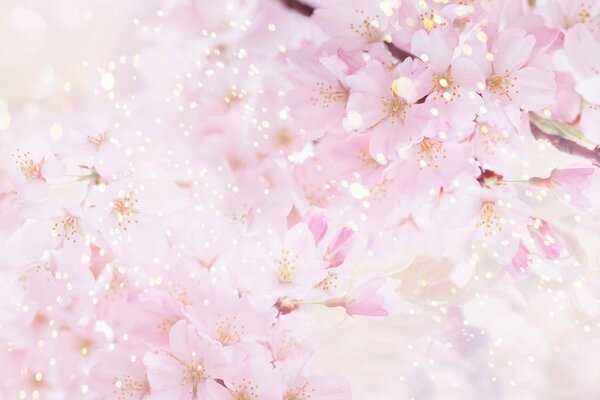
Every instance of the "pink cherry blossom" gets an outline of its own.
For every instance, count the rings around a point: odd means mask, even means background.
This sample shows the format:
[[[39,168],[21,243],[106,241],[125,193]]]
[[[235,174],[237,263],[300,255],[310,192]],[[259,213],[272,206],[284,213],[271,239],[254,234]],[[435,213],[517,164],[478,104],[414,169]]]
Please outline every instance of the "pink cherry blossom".
[[[530,181],[534,184],[546,187],[556,194],[558,198],[567,203],[579,208],[586,208],[591,206],[590,199],[585,195],[585,191],[590,188],[592,184],[591,180],[591,176],[595,174],[595,168],[569,168],[567,169],[557,169],[553,170],[548,178],[531,178]]]
[[[355,287],[347,294],[342,298],[332,299],[327,302],[328,307],[343,307],[349,315],[385,316],[389,314],[389,310],[384,307],[386,307],[387,297],[391,295],[390,288],[383,288],[388,283],[384,277],[380,276],[373,276]]]
[[[0,301],[0,399],[43,400],[283,400],[549,398],[596,399],[600,369],[596,359],[600,323],[598,253],[600,130],[600,4],[593,0],[260,0],[32,1],[4,0],[0,9]]]
[[[347,115],[344,125],[347,130],[354,130],[370,134],[370,153],[377,161],[382,162],[388,157],[392,157],[396,145],[418,139],[418,135],[415,136],[413,127],[424,123],[424,118],[419,112],[420,105],[415,103],[427,93],[426,84],[430,84],[426,75],[427,71],[422,63],[417,60],[408,59],[391,70],[379,61],[373,60],[368,61],[364,67],[355,74],[349,77],[348,81],[351,91],[347,106]],[[398,83],[395,87],[394,82]]]
[[[509,266],[508,267],[508,273],[513,277],[518,277],[523,275],[527,273],[530,269],[530,253],[528,249],[524,246],[522,242],[519,242],[516,253],[515,253]]]
[[[213,397],[219,393],[223,392],[224,388],[216,380],[222,378],[225,371],[226,357],[220,344],[198,334],[195,328],[184,321],[180,321],[171,328],[169,335],[169,348],[149,353],[144,356],[144,364],[146,365],[151,394],[149,399],[182,398],[200,399],[206,397]]]
[[[486,88],[493,101],[506,103],[511,101],[518,107],[524,107],[529,110],[539,110],[551,104],[557,91],[553,73],[534,66],[528,65],[533,54],[536,43],[536,36],[528,35],[522,28],[500,31],[492,41],[489,50],[493,57],[491,64],[483,63],[486,73]]]
[[[563,237],[549,226],[549,225],[546,221],[539,219],[534,219],[529,228],[538,250],[541,251],[544,256],[552,260],[559,258],[567,249],[565,241]]]

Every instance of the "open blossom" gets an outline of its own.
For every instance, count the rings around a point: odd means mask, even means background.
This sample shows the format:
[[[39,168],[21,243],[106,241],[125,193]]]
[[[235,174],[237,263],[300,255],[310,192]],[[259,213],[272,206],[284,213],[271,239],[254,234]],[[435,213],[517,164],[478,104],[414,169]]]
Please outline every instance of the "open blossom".
[[[295,57],[291,55],[289,59],[291,66],[290,74],[297,87],[294,93],[292,108],[293,117],[297,120],[298,127],[309,137],[319,137],[326,133],[335,132],[341,130],[343,114],[348,95],[348,89],[345,82],[349,69],[348,65],[339,56],[333,56],[318,58],[318,53],[311,58],[306,57],[307,50],[302,50]]]
[[[196,325],[200,331],[225,346],[235,346],[239,344],[252,343],[263,338],[268,334],[269,328],[273,322],[275,313],[273,309],[259,310],[252,306],[248,298],[239,298],[228,286],[216,285],[211,284],[191,296],[192,304],[185,305],[185,313]]]
[[[370,152],[372,157],[380,163],[385,163],[386,157],[392,157],[396,146],[400,143],[405,143],[419,138],[419,128],[424,122],[424,118],[419,111],[421,105],[415,103],[427,93],[426,85],[431,84],[426,77],[427,70],[419,60],[406,59],[403,63],[390,68],[380,61],[376,60],[369,60],[364,67],[348,78],[348,82],[351,90],[347,105],[347,116],[344,122],[345,130],[354,131],[370,135]]]
[[[335,376],[316,376],[308,378],[300,375],[289,380],[284,391],[283,400],[292,400],[312,397],[327,400],[346,400],[352,396],[347,383]]]
[[[591,201],[585,194],[586,190],[590,188],[592,184],[592,177],[596,172],[594,168],[569,168],[567,169],[557,169],[553,170],[548,178],[531,178],[530,180],[533,184],[545,187],[552,191],[561,200],[578,208],[586,208],[591,206]]]
[[[234,366],[224,381],[230,395],[222,399],[238,400],[243,399],[254,399],[277,400],[282,398],[283,386],[282,378],[279,370],[270,363],[269,360],[262,358],[257,354],[251,354],[246,358],[240,354],[235,361]]]
[[[213,398],[225,389],[215,380],[222,379],[225,372],[226,358],[223,350],[220,344],[200,335],[193,326],[188,324],[184,321],[180,321],[171,328],[169,335],[169,344],[168,348],[149,353],[144,356],[144,363],[147,368],[148,379],[151,391],[150,399],[183,398],[199,399],[206,398]]]
[[[93,378],[92,385],[92,389],[101,396],[109,397],[113,396],[125,398],[138,398],[143,399],[148,397],[150,390],[141,357],[133,355],[128,357],[127,354],[114,352],[104,352],[99,355],[97,359],[97,363],[90,373]]]
[[[600,370],[596,358],[600,325],[597,183],[600,147],[600,2],[592,0],[263,0],[32,1],[4,0],[0,9],[0,95],[0,392],[0,399],[39,400],[283,400],[549,398],[596,399]]]
[[[600,120],[600,113],[599,109],[600,99],[598,92],[600,81],[598,73],[600,67],[600,63],[597,58],[593,56],[600,48],[600,38],[594,35],[591,28],[583,24],[577,24],[565,33],[565,39],[564,48],[556,52],[555,58],[558,69],[568,72],[575,86],[572,92],[583,100],[581,114],[581,129],[589,139],[596,143],[600,140],[597,125]]]
[[[377,2],[366,2],[359,0],[342,1],[344,0],[324,1],[316,0],[319,6],[315,12],[314,17],[315,23],[327,34],[333,38],[332,44],[347,50],[366,45],[377,44],[383,39],[390,20],[389,16],[382,11]]]
[[[25,198],[32,199],[41,199],[46,197],[48,193],[48,179],[54,179],[61,178],[65,170],[64,164],[51,150],[46,140],[41,140],[38,142],[28,142],[22,143],[13,149],[10,154],[11,162],[7,164],[8,170],[7,177],[17,192]]]
[[[384,276],[373,276],[350,290],[351,291],[342,298],[328,300],[326,304],[330,307],[343,307],[349,315],[385,316],[389,314],[389,310],[386,307],[386,303],[390,301],[391,292],[390,294],[391,284]]]
[[[267,270],[263,274],[274,287],[274,294],[297,296],[315,285],[325,277],[325,269],[326,263],[317,259],[315,242],[312,234],[306,223],[298,223],[286,233],[283,241],[274,235],[269,235],[270,243],[267,257],[269,257]]]
[[[480,62],[486,77],[486,89],[491,101],[503,103],[512,103],[518,107],[524,107],[529,110],[539,110],[549,105],[553,102],[556,91],[556,85],[553,73],[536,66],[529,65],[533,55],[536,43],[536,37],[519,28],[500,31],[492,40],[488,51],[492,56],[492,62],[486,61]]]

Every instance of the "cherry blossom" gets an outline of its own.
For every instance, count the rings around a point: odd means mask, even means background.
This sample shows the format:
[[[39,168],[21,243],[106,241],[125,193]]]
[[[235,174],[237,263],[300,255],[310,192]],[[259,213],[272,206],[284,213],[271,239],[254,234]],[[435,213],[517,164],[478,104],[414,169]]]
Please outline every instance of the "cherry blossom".
[[[596,359],[600,321],[598,264],[600,135],[600,4],[593,0],[182,0],[5,2],[0,7],[0,283],[0,364],[0,399],[282,400],[548,398],[597,398],[600,373]]]

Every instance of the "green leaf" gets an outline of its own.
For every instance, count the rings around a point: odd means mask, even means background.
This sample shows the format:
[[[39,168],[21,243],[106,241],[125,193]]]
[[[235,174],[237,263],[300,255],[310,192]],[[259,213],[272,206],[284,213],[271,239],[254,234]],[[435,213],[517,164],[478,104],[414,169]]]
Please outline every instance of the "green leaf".
[[[535,124],[539,129],[546,133],[560,136],[564,138],[572,140],[585,141],[586,139],[582,132],[578,128],[571,125],[560,122],[553,120],[543,118],[531,112],[529,114],[531,122]]]

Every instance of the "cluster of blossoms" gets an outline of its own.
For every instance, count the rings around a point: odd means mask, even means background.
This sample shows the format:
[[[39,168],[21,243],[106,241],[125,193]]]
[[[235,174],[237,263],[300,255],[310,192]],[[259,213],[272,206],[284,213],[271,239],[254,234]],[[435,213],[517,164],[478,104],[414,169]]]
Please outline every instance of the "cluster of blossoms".
[[[33,46],[29,57],[42,52],[43,64],[34,82],[24,82],[26,57],[8,65],[20,93],[0,100],[0,275],[1,279],[0,363],[6,367],[0,382],[0,399],[228,400],[346,400],[371,391],[317,360],[323,338],[346,320],[372,325],[393,317],[420,322],[424,365],[434,356],[452,367],[491,351],[484,332],[503,331],[470,319],[475,303],[500,299],[510,307],[528,309],[528,303],[558,310],[552,315],[578,334],[600,337],[599,280],[575,235],[597,230],[600,210],[592,201],[600,192],[600,57],[600,4],[594,0],[222,0],[165,0],[76,2],[56,0],[54,5],[6,8],[7,24],[24,43],[52,41],[54,55]],[[428,367],[416,362],[406,391],[374,395],[373,399],[425,398],[475,398],[489,388],[473,371],[462,378],[474,388],[462,397],[441,392],[458,378],[425,381]],[[512,386],[540,378],[516,378],[498,366],[490,381],[507,380]],[[64,58],[62,43],[85,43],[76,54]],[[511,348],[515,358],[534,358]],[[397,382],[404,381],[406,372],[399,368]],[[578,395],[594,393],[588,384]]]

